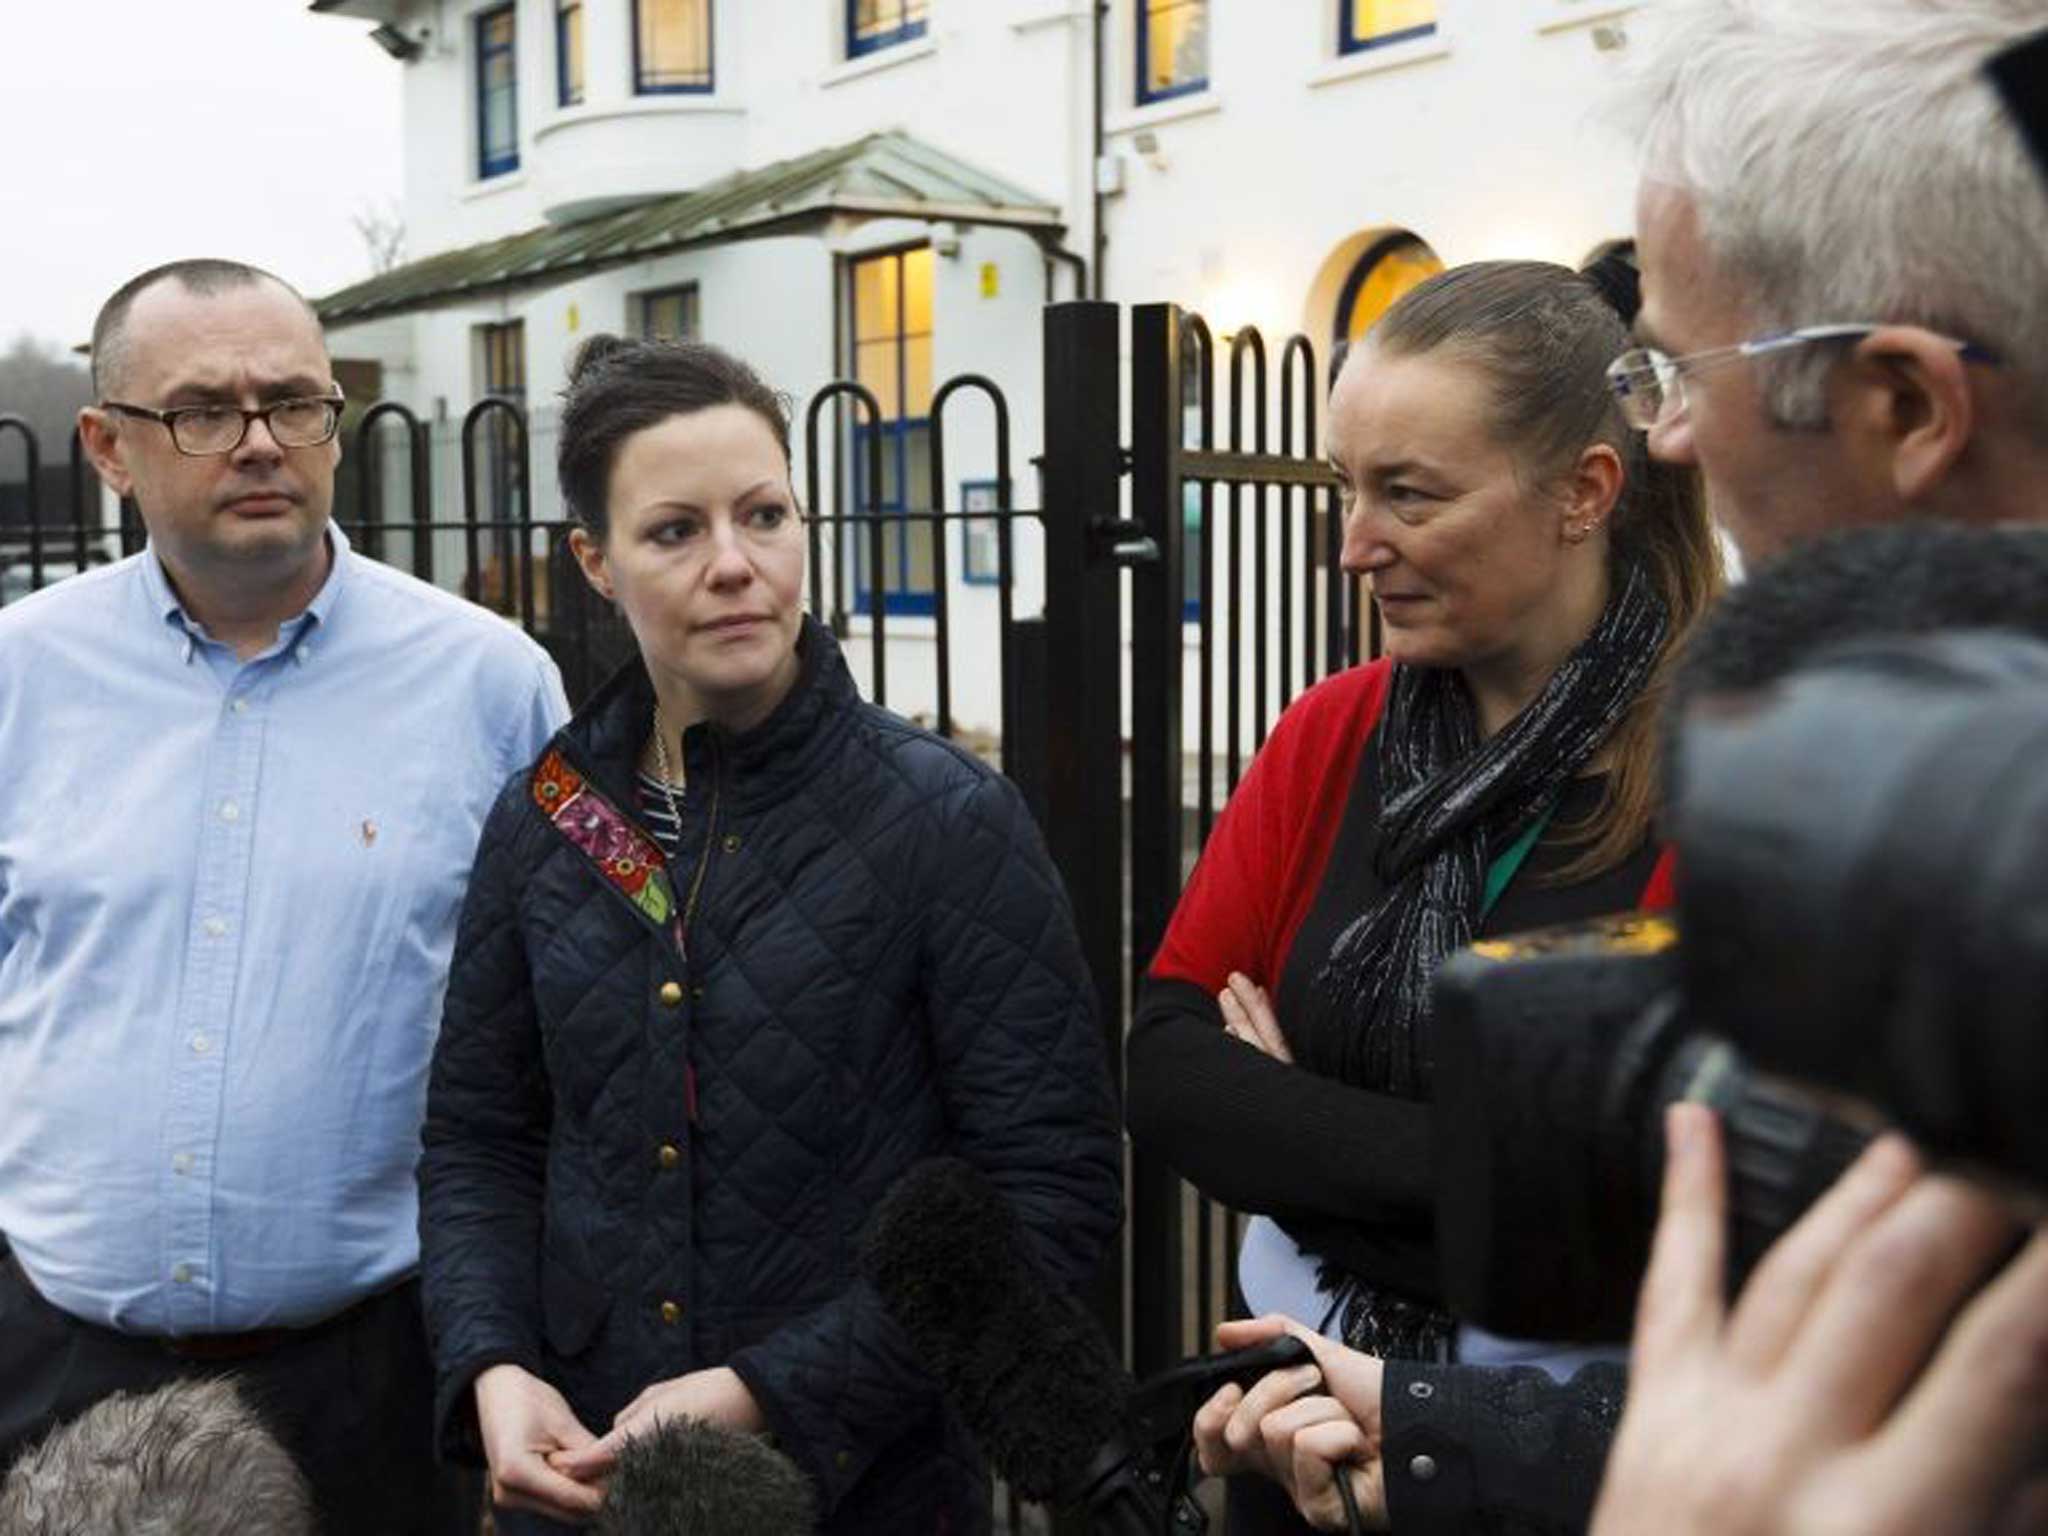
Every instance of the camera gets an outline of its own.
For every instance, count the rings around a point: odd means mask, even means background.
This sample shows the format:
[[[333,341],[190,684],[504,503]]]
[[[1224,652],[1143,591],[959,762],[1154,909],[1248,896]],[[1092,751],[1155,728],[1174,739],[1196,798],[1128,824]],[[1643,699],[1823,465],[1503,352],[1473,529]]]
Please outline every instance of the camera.
[[[1472,946],[1449,959],[1437,976],[1434,1015],[1439,1244],[1450,1305],[1475,1324],[1519,1336],[1593,1340],[1626,1338],[1656,1213],[1665,1105],[1695,1099],[1721,1112],[1730,1159],[1731,1287],[1886,1122],[1906,1130],[1925,1150],[2008,1182],[2048,1187],[2048,645],[2013,633],[1965,632],[1860,641],[1825,651],[1766,688],[1698,699],[1677,733],[1671,830],[1680,861],[1676,918],[1640,914]]]

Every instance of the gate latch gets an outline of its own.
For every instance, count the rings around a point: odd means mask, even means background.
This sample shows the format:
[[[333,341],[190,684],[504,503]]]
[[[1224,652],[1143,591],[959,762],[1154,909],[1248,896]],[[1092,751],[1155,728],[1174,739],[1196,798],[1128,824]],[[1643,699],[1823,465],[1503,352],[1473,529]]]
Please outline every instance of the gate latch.
[[[1120,568],[1135,568],[1159,563],[1162,556],[1156,540],[1146,533],[1143,525],[1134,519],[1107,517],[1099,517],[1090,524],[1091,554],[1098,560],[1106,560]]]

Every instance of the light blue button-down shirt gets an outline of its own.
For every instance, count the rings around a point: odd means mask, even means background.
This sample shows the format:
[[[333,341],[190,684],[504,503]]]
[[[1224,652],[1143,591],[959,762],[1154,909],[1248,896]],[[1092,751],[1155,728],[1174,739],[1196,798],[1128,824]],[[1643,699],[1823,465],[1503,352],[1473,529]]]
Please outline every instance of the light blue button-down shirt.
[[[184,613],[153,551],[80,575],[0,611],[0,1229],[35,1288],[61,1309],[94,1322],[150,1335],[240,1330],[312,1322],[401,1277],[417,1264],[415,1171],[426,1078],[460,903],[484,816],[508,776],[532,760],[567,713],[558,672],[542,650],[504,620],[350,550],[334,528],[332,571],[317,596],[266,651],[244,663]]]

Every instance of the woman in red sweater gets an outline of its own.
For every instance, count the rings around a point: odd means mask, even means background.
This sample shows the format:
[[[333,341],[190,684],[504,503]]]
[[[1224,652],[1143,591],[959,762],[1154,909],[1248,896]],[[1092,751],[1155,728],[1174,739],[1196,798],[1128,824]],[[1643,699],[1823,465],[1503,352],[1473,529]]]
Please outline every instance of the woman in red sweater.
[[[1149,971],[1127,1048],[1130,1131],[1208,1195],[1255,1215],[1240,1260],[1240,1282],[1253,1311],[1283,1310],[1381,1359],[1456,1359],[1461,1330],[1441,1306],[1432,1228],[1427,982],[1446,955],[1474,939],[1659,902],[1668,874],[1651,835],[1655,696],[1678,641],[1718,590],[1719,552],[1691,475],[1652,463],[1608,392],[1605,365],[1631,344],[1619,309],[1587,278],[1549,263],[1492,262],[1450,270],[1404,296],[1349,355],[1331,398],[1326,447],[1345,494],[1343,568],[1369,580],[1388,655],[1309,689],[1282,717],[1217,823]],[[1304,1529],[1286,1507],[1262,1519],[1233,1488],[1231,1532]]]

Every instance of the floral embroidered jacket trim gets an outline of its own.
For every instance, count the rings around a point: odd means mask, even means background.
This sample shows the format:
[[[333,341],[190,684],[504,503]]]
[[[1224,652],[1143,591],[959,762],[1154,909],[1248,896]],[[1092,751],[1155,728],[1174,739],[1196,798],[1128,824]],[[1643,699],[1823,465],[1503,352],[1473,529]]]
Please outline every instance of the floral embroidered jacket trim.
[[[653,839],[578,774],[556,748],[550,748],[533,774],[532,791],[536,803],[558,831],[597,865],[602,874],[654,923],[674,929],[680,915],[662,851]]]

